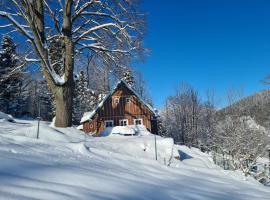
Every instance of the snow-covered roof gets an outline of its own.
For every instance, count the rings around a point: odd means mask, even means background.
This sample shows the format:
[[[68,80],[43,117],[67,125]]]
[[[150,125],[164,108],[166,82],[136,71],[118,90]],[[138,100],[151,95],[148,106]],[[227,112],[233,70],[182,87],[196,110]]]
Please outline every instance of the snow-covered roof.
[[[76,128],[79,130],[83,130],[83,124],[81,124]]]
[[[140,102],[144,105],[156,116],[157,116],[157,112],[156,111],[152,106],[147,103],[139,96],[137,92],[132,89],[131,87],[126,81],[122,80],[118,82],[111,92],[106,95],[100,102],[94,110],[89,112],[84,113],[83,117],[81,119],[80,123],[86,122],[87,121],[93,118],[94,116],[97,112],[104,104],[108,98],[112,96],[113,92],[114,93],[121,83],[122,83],[138,98]]]

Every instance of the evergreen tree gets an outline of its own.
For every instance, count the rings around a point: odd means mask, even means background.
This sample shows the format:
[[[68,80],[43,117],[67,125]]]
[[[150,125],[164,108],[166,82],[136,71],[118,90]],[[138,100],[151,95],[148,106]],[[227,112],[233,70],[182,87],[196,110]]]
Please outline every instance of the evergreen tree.
[[[96,105],[98,101],[98,95],[92,90],[88,88],[88,83],[87,78],[85,75],[84,71],[80,71],[78,75],[76,76],[75,77],[75,89],[74,102],[73,119],[73,123],[78,124],[79,124],[80,120],[83,115],[84,112],[87,112],[93,110]]]
[[[122,80],[126,81],[131,87],[134,87],[135,82],[134,79],[132,72],[130,69],[127,69],[127,70],[123,72],[123,76]]]
[[[26,114],[30,117],[35,118],[38,116],[38,86],[38,82],[37,80],[33,80],[31,79],[30,83],[27,88],[27,92],[28,96],[26,108],[27,112]]]
[[[1,46],[3,48],[0,52],[0,83],[1,81],[0,88],[0,107],[1,111],[17,116],[21,114],[21,110],[24,98],[23,97],[23,75],[21,71],[17,69],[20,64],[18,56],[16,52],[16,46],[11,37],[5,35],[3,38]]]
[[[27,90],[27,96],[28,96],[26,108],[26,114],[30,117],[36,118],[40,116],[43,120],[47,121],[51,121],[53,117],[55,114],[54,113],[55,109],[53,96],[50,91],[49,92],[48,86],[44,78],[39,78],[39,79],[31,77],[31,83],[28,85]]]
[[[43,79],[39,81],[38,86],[39,84],[38,95],[38,104],[40,111],[40,115],[42,119],[47,121],[51,121],[55,114],[55,105],[53,95],[50,91],[46,82],[45,79]]]

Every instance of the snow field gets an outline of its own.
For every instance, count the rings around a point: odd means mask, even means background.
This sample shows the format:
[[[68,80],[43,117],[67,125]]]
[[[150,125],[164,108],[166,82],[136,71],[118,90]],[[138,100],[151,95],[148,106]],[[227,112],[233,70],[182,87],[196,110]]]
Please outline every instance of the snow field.
[[[182,161],[172,159],[170,166],[164,165],[163,158],[170,155],[169,149],[173,141],[157,137],[158,161],[155,161],[154,144],[154,137],[150,134],[144,134],[133,136],[110,135],[105,137],[95,137],[87,136],[74,128],[61,129],[50,127],[49,123],[41,122],[40,133],[40,140],[36,139],[37,121],[19,120],[15,119],[16,123],[5,121],[0,121],[0,199],[89,199],[122,200],[136,199],[143,200],[147,199],[160,200],[169,199],[176,200],[210,200],[229,200],[233,199],[240,200],[268,200],[270,195],[270,189],[261,185],[251,178],[246,178],[239,172],[225,171],[213,164],[210,155],[201,152],[197,149],[183,146],[174,146],[173,155],[177,155],[177,151],[181,151]]]

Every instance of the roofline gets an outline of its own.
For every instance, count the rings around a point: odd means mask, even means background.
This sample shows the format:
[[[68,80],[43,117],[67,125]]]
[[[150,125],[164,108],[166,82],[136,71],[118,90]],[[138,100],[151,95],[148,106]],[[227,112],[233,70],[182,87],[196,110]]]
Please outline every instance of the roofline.
[[[157,115],[155,110],[151,105],[144,101],[136,91],[130,87],[130,86],[125,80],[121,80],[119,84],[122,82],[127,86],[127,88],[133,92],[141,102],[143,104],[156,116]]]

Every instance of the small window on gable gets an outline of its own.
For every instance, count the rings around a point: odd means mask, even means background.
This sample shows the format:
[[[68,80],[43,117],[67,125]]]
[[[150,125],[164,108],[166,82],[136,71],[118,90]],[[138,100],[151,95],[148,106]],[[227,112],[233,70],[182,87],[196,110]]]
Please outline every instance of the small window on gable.
[[[126,103],[130,103],[131,102],[131,98],[130,97],[126,97]]]
[[[105,125],[106,129],[108,127],[113,127],[114,125],[114,121],[112,120],[107,120],[105,121]]]
[[[119,104],[120,99],[118,98],[120,97],[115,97],[114,99],[114,103],[115,105]]]

